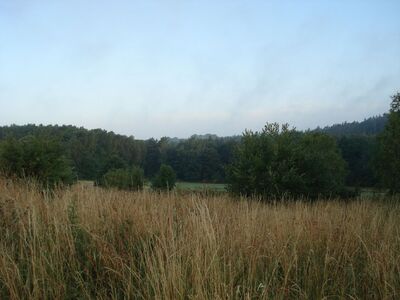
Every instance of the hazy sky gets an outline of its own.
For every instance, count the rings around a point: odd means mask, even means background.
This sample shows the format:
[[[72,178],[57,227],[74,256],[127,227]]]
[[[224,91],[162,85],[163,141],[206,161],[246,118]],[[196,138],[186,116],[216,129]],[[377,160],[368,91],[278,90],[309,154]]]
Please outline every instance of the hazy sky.
[[[0,125],[35,123],[52,124],[70,124],[92,128],[101,128],[141,138],[168,136],[188,137],[192,134],[215,133],[219,135],[240,134],[245,128],[259,129],[268,121],[286,122],[301,129],[361,119],[388,111],[390,95],[400,90],[400,1],[350,1],[346,0],[314,1],[232,1],[166,1],[116,1],[66,0],[62,1],[0,0]]]

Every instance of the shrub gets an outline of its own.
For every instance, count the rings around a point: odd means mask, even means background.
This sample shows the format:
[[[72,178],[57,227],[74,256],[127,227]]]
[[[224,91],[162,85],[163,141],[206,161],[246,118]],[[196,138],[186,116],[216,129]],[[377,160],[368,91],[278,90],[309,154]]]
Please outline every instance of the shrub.
[[[119,189],[128,190],[140,190],[143,188],[144,180],[144,174],[142,169],[138,167],[133,167],[129,169],[113,169],[108,171],[103,177],[100,185],[107,187],[115,187]]]
[[[168,165],[162,164],[158,172],[154,178],[152,182],[152,185],[153,189],[166,190],[171,190],[175,187],[176,179],[176,175],[172,167]]]

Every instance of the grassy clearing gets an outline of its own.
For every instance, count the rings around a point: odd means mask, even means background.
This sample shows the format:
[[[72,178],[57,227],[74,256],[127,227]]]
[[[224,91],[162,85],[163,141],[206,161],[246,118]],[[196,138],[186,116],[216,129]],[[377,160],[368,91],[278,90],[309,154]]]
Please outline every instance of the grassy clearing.
[[[186,191],[208,191],[221,192],[225,192],[226,190],[226,184],[218,183],[211,183],[191,182],[177,182],[175,187],[179,190]]]
[[[400,297],[400,203],[393,201],[358,201],[347,203],[336,201],[322,201],[312,204],[300,202],[267,205],[254,201],[234,201],[224,194],[218,196],[195,194],[159,194],[146,191],[134,193],[78,185],[50,196],[30,186],[0,180],[0,299],[74,299],[78,298],[121,299],[264,299],[318,299],[327,298],[394,299]]]
[[[365,199],[384,199],[388,193],[388,190],[385,190],[373,188],[361,188],[360,191],[360,198]]]

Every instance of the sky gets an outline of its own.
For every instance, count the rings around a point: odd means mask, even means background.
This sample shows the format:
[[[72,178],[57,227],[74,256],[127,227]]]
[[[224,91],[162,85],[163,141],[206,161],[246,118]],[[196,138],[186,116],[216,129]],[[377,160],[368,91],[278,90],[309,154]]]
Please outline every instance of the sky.
[[[259,130],[268,122],[288,123],[299,129],[304,129],[367,118],[388,111],[391,95],[400,90],[400,1],[378,0],[293,1],[211,0],[186,1],[170,0],[114,1],[88,0],[41,1],[31,0],[0,0],[0,125],[21,124],[69,124],[90,129],[100,128],[140,138],[181,137],[210,133],[222,136],[240,134],[246,129]]]

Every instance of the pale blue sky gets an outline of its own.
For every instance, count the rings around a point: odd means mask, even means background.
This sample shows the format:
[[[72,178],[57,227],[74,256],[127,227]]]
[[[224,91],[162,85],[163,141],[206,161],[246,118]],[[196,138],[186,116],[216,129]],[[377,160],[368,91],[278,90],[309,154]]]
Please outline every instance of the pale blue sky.
[[[66,0],[62,1],[0,0],[0,125],[33,123],[54,124],[70,124],[92,128],[101,128],[141,138],[168,136],[188,137],[192,134],[215,133],[219,135],[239,134],[245,129],[260,129],[267,121],[287,122],[300,129],[362,119],[388,110],[391,94],[400,91],[400,1],[250,1],[161,1],[122,1]]]

